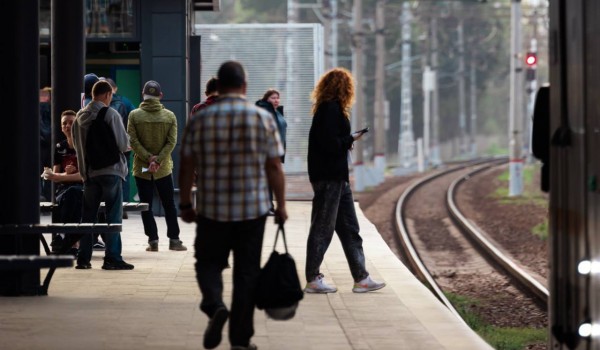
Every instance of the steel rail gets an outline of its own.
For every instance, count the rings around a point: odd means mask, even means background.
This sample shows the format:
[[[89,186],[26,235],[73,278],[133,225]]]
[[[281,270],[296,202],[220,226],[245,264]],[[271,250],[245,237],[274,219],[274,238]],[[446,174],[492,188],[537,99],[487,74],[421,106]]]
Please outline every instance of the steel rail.
[[[416,190],[435,179],[453,172],[472,166],[490,162],[497,162],[498,158],[488,159],[472,161],[444,170],[435,173],[413,183],[402,193],[396,205],[395,218],[398,235],[395,235],[396,240],[403,248],[406,254],[408,261],[417,277],[427,286],[431,289],[434,294],[452,313],[466,325],[466,323],[452,304],[447,298],[422,261],[411,240],[405,219],[405,211],[408,200]]]
[[[469,238],[473,242],[491,258],[495,263],[499,265],[513,278],[545,304],[548,302],[549,292],[547,288],[520,267],[510,258],[503,253],[491,242],[487,239],[486,235],[474,226],[462,213],[455,202],[456,190],[459,185],[474,175],[487,169],[494,165],[490,165],[480,167],[464,176],[457,179],[449,186],[446,198],[446,203],[450,215],[453,220]]]

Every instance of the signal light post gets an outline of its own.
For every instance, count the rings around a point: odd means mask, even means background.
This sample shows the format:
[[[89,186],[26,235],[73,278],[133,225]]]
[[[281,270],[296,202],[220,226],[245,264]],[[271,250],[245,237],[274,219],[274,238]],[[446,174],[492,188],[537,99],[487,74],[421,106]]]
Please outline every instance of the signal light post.
[[[528,143],[527,148],[527,161],[531,163],[532,149],[533,112],[535,101],[535,96],[538,89],[536,75],[538,58],[537,60],[537,40],[532,37],[530,44],[530,50],[526,55],[525,59],[526,69],[526,91],[528,100],[527,103],[527,113],[528,121],[527,126],[528,130],[527,139]]]

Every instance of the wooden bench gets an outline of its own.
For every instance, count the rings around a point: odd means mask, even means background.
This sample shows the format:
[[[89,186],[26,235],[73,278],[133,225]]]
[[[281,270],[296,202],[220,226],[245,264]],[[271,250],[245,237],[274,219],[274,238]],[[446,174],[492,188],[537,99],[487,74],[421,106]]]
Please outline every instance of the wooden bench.
[[[75,241],[79,240],[84,234],[95,234],[117,232],[121,232],[122,228],[122,224],[90,223],[72,224],[58,223],[51,224],[8,224],[0,225],[0,235],[38,235],[43,246],[47,256],[31,255],[0,255],[0,270],[16,271],[17,270],[46,268],[50,268],[43,283],[39,288],[38,295],[47,295],[48,288],[56,268],[63,267],[73,267],[74,256],[65,254],[70,248],[72,244],[64,247],[57,253],[52,253],[43,235],[45,233],[61,233],[73,237]]]

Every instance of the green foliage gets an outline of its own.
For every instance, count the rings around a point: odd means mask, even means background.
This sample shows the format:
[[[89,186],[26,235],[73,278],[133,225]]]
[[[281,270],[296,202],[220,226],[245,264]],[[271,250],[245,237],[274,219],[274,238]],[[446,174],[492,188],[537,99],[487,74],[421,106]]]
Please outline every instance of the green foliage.
[[[507,147],[502,147],[495,143],[493,143],[484,153],[487,155],[491,156],[495,156],[506,155],[509,153]]]
[[[489,2],[467,1],[410,1],[413,21],[412,26],[411,50],[412,62],[413,126],[415,139],[423,135],[423,115],[422,70],[427,63],[425,59],[431,51],[430,23],[432,18],[437,19],[439,108],[440,114],[440,143],[460,135],[458,105],[458,83],[462,73],[465,78],[467,87],[467,109],[465,113],[469,114],[469,78],[471,62],[476,66],[477,130],[483,135],[504,135],[508,127],[508,98],[510,55],[510,18],[506,0],[498,8]],[[390,104],[390,124],[388,130],[388,151],[396,151],[399,132],[400,98],[401,82],[399,64],[402,58],[401,24],[399,20],[404,1],[386,1],[385,17],[386,69],[385,95]],[[282,23],[287,21],[287,1],[275,0],[221,0],[221,12],[196,12],[196,23]],[[365,62],[365,76],[356,78],[362,80],[365,94],[365,120],[373,126],[374,84],[376,55],[375,44],[375,16],[376,0],[363,0],[363,26]],[[338,4],[338,65],[350,69],[353,47],[352,0],[340,0]],[[299,23],[319,23],[329,15],[329,1],[324,1],[318,9],[302,8],[297,10]],[[460,73],[457,27],[461,19],[464,25],[465,71]],[[294,0],[299,4],[314,4],[313,0]],[[374,142],[372,137],[364,142]]]
[[[476,313],[477,307],[481,302],[477,300],[463,296],[450,293],[446,293],[446,296],[468,325],[493,347],[499,350],[521,350],[532,344],[543,344],[547,343],[547,333],[546,329],[528,328],[498,327],[491,325],[484,320]]]
[[[541,223],[535,226],[531,230],[533,234],[541,238],[539,239],[546,240],[548,237],[548,219],[546,219]]]

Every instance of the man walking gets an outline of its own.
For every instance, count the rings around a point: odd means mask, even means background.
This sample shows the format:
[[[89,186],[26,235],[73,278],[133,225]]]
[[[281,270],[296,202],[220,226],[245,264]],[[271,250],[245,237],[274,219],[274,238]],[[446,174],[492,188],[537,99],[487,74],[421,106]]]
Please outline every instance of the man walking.
[[[184,132],[182,143],[180,176],[179,180],[181,195],[181,217],[186,222],[197,221],[195,251],[197,280],[203,297],[199,307],[210,319],[204,335],[204,348],[211,349],[217,347],[221,341],[223,326],[229,317],[229,338],[232,349],[257,349],[250,341],[254,333],[253,318],[255,303],[255,291],[260,271],[260,260],[266,217],[270,207],[268,184],[273,189],[277,203],[275,215],[277,221],[282,223],[288,218],[285,207],[284,178],[280,158],[283,154],[283,148],[274,119],[268,112],[246,101],[246,75],[241,63],[229,61],[222,64],[218,72],[218,89],[219,97],[216,103],[201,110],[191,118]],[[222,299],[223,288],[222,273],[231,249],[234,255],[233,276],[233,300],[230,314]],[[197,176],[196,212],[193,209],[191,191],[195,169]]]
[[[82,223],[93,223],[97,221],[98,210],[101,202],[105,201],[106,223],[122,224],[122,182],[128,171],[125,157],[122,153],[129,149],[129,140],[120,116],[117,111],[109,107],[112,96],[112,89],[109,83],[105,81],[98,81],[92,88],[92,101],[78,112],[72,128],[74,146],[77,153],[80,173],[84,182]],[[125,262],[121,255],[122,245],[120,233],[105,233],[104,238],[106,247],[104,261],[102,269],[109,270],[132,270],[134,266]],[[116,149],[116,161],[111,164],[100,167],[96,165],[99,154],[87,154],[92,148],[85,142],[88,138],[97,140],[101,130],[106,126],[95,123],[97,118],[108,125],[113,133],[114,139],[107,137],[102,145],[95,145],[94,149],[105,148],[108,154],[111,148]],[[92,243],[92,235],[84,235],[81,240],[76,269],[91,269]]]
[[[148,246],[145,250],[155,252],[159,250],[159,239],[157,226],[153,215],[152,208],[154,188],[156,188],[164,210],[170,250],[183,251],[187,250],[179,238],[180,232],[174,198],[174,187],[172,175],[173,162],[171,154],[177,143],[177,120],[175,114],[163,106],[160,102],[163,96],[159,83],[151,80],[145,83],[142,93],[143,101],[139,107],[130,113],[127,129],[134,154],[133,172],[138,190],[140,201],[149,203],[149,209],[142,212],[142,219],[145,233],[148,237]]]

